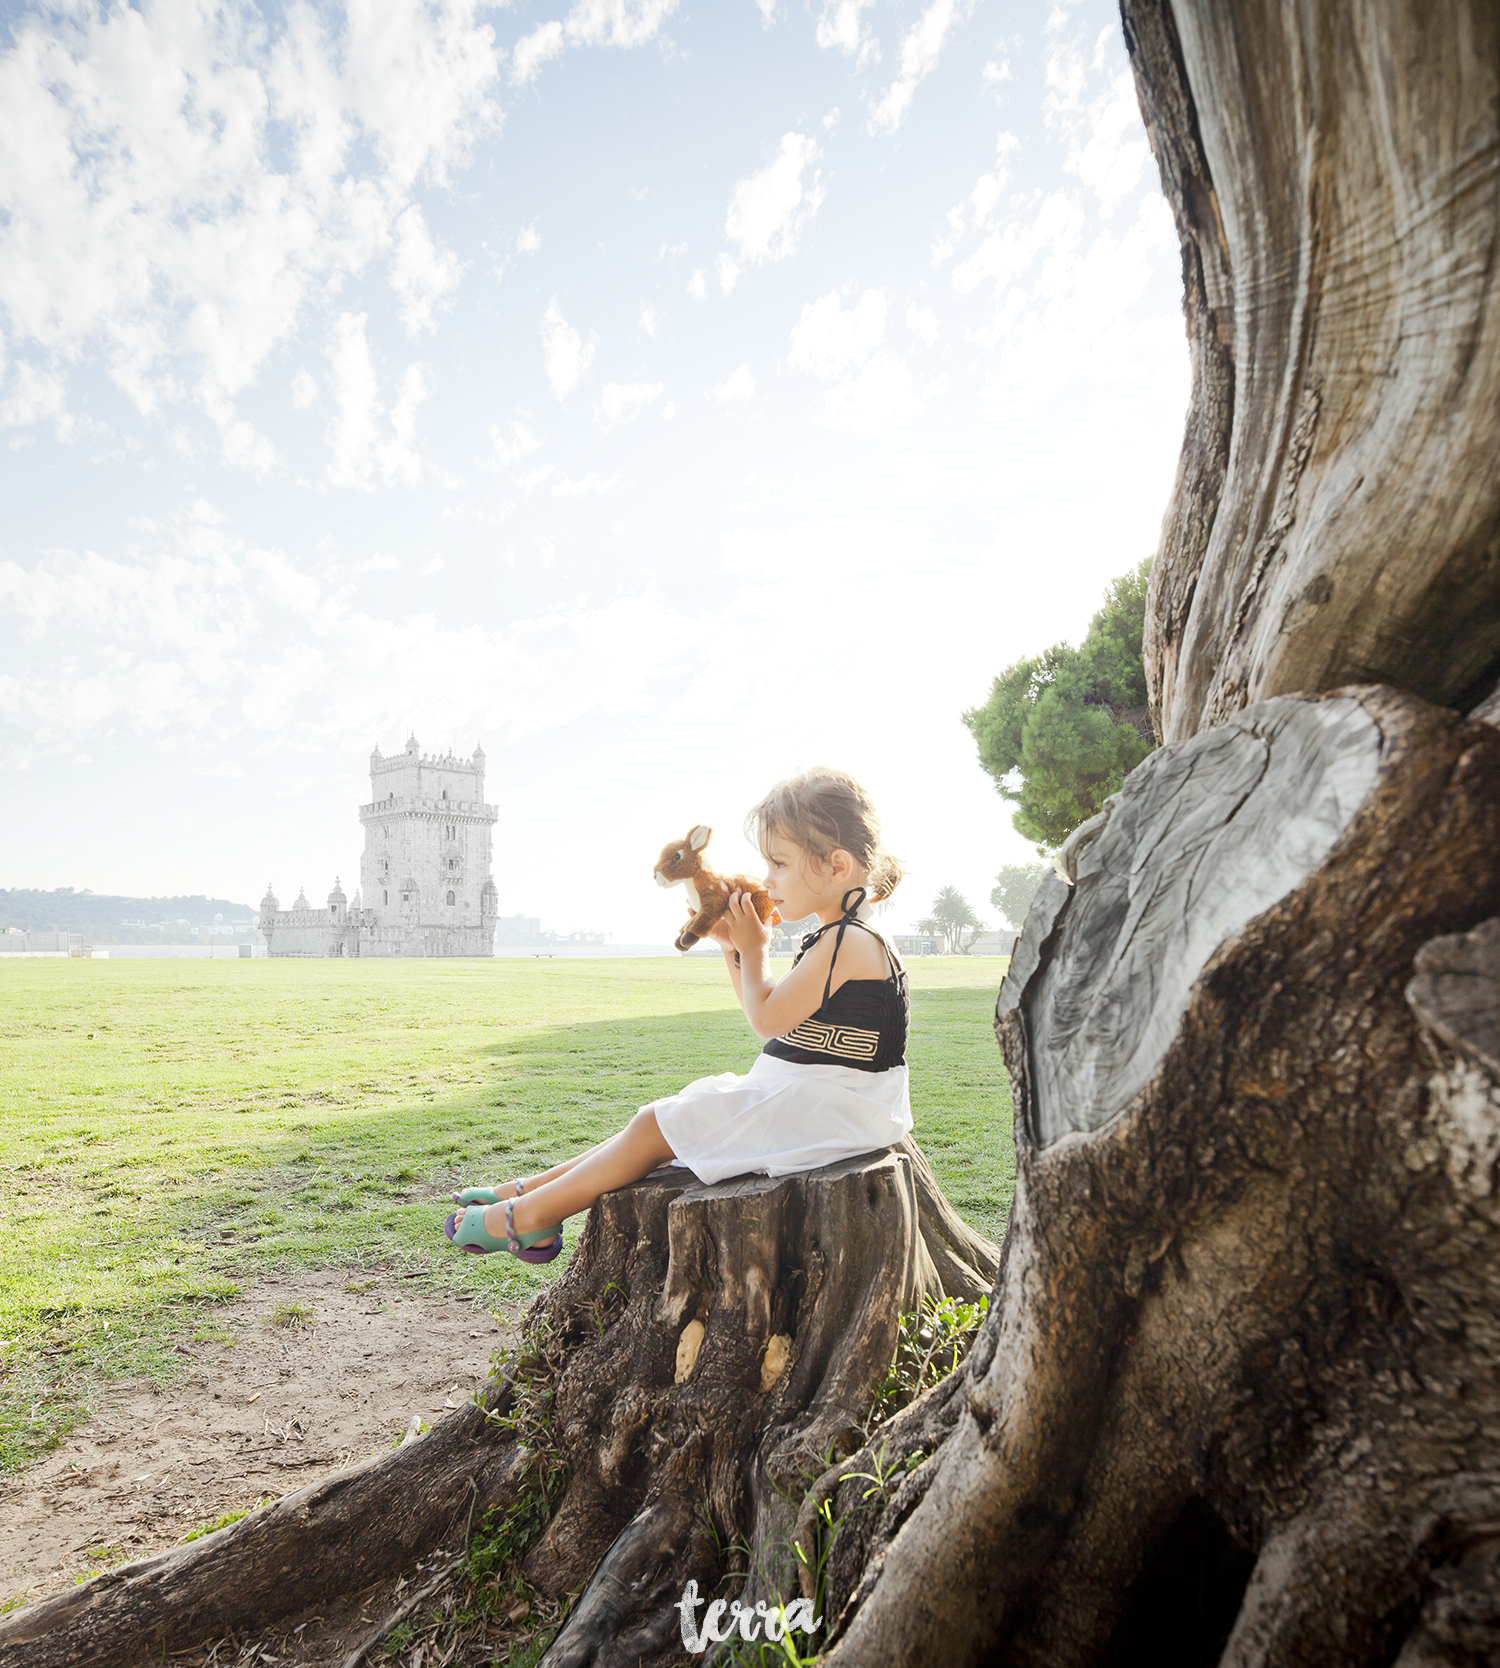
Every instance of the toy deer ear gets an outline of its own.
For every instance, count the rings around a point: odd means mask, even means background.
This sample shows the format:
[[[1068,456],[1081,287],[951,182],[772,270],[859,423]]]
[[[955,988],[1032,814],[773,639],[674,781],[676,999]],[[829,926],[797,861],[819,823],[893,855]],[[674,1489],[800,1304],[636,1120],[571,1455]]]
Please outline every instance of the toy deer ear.
[[[688,845],[695,851],[701,851],[708,843],[713,830],[707,825],[699,824],[690,831],[688,837]]]

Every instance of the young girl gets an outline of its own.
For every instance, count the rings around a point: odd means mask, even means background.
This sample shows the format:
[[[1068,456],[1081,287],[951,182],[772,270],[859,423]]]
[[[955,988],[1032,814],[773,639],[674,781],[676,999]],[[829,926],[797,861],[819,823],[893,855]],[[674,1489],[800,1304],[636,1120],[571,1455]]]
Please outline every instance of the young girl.
[[[912,1128],[905,1051],[910,1013],[906,972],[890,947],[865,918],[872,903],[889,897],[902,877],[900,867],[882,846],[878,819],[863,787],[845,773],[819,767],[782,782],[751,812],[746,825],[767,861],[767,888],[783,919],[819,919],[781,983],[772,982],[768,954],[770,934],[745,894],[732,894],[726,916],[713,931],[751,1029],[769,1040],[747,1075],[725,1073],[695,1081],[676,1094],[643,1107],[620,1133],[568,1162],[493,1189],[475,1187],[453,1196],[460,1208],[444,1226],[451,1241],[473,1252],[508,1250],[527,1262],[549,1261],[561,1249],[561,1220],[668,1162],[687,1167],[705,1184],[752,1171],[779,1177],[894,1144]]]

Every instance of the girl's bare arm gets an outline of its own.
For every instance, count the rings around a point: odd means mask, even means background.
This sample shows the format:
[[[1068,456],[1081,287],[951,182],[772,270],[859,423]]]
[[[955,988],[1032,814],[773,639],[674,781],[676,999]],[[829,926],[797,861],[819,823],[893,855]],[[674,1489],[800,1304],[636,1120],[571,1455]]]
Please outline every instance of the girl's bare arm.
[[[761,922],[752,904],[743,894],[732,894],[725,917],[731,941],[741,954],[741,966],[730,973],[751,1029],[762,1038],[781,1037],[810,1016],[820,1007],[834,953],[835,934],[826,935],[777,984],[772,978],[769,962],[770,928]],[[839,971],[846,979],[866,957],[857,946],[846,941],[839,963]],[[845,957],[852,964],[846,971]]]

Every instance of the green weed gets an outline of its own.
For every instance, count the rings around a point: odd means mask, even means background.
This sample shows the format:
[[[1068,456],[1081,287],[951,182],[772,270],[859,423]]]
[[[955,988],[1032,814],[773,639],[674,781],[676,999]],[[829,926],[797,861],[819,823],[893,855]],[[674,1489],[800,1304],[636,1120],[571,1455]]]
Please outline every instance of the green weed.
[[[902,1315],[898,1340],[890,1368],[875,1395],[865,1426],[866,1435],[955,1370],[967,1353],[988,1309],[986,1295],[971,1303],[949,1297],[939,1302],[929,1297],[919,1311]]]
[[[201,1522],[185,1535],[178,1544],[186,1544],[230,1526],[244,1518],[268,1502],[268,1496],[258,1501],[252,1506],[238,1511],[226,1512],[214,1520]]]

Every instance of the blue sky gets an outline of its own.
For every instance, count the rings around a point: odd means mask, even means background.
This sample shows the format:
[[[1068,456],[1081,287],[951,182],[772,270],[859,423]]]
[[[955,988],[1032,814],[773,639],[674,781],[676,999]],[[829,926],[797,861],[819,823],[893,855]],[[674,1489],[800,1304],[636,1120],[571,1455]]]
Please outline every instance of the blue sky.
[[[487,749],[501,911],[660,943],[680,913],[649,881],[662,842],[706,819],[721,868],[750,862],[740,819],[772,781],[807,762],[843,765],[868,781],[909,874],[888,919],[905,926],[956,883],[987,918],[994,870],[1028,857],[959,720],[1007,661],[1084,630],[1107,581],[1154,549],[1181,438],[1188,380],[1176,242],[1141,128],[1114,8],[1104,3],[581,0],[574,7],[358,0],[345,8],[175,4],[0,9],[0,613],[0,885],[258,897],[353,885],[370,748]]]

